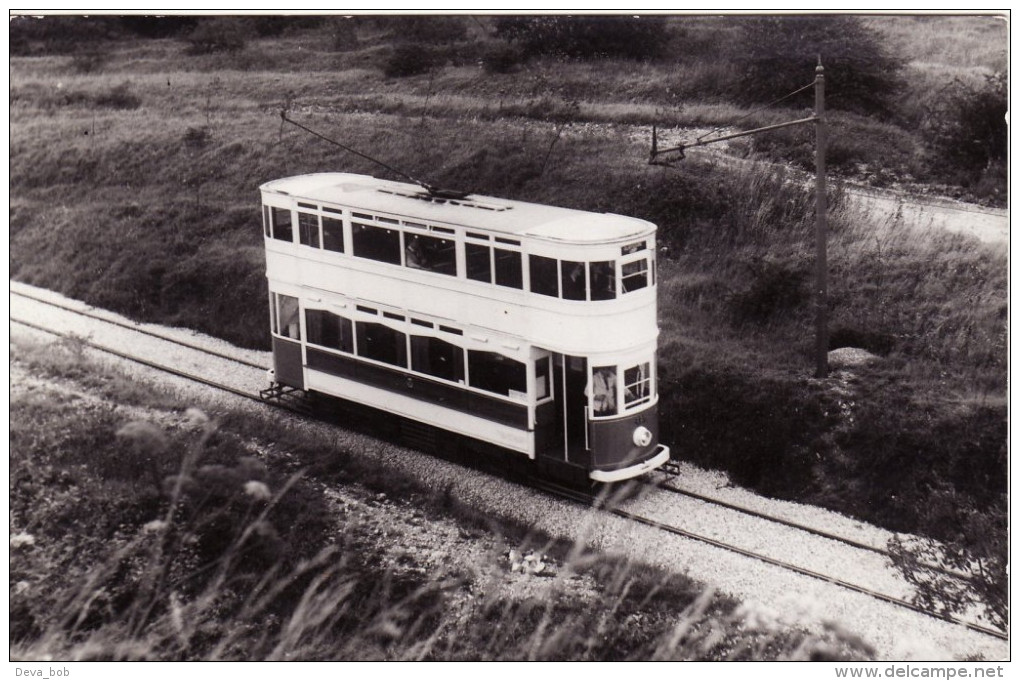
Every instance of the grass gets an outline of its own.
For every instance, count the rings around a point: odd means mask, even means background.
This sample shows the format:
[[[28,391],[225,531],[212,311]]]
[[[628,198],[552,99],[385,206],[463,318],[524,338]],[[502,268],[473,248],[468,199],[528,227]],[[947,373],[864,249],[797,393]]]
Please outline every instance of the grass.
[[[64,343],[39,346],[18,340],[12,347],[12,363],[58,379],[11,395],[11,657],[20,660],[169,660],[202,659],[372,660],[861,659],[875,652],[833,623],[811,637],[798,630],[792,612],[784,622],[710,592],[687,578],[589,550],[580,542],[551,538],[476,511],[394,469],[378,470],[378,464],[323,438],[320,429],[289,426],[268,415],[202,411],[131,385],[114,370]],[[431,562],[412,542],[419,524],[459,534],[449,564]],[[374,524],[366,509],[384,504]],[[377,534],[382,524],[398,539]]]
[[[955,479],[967,452],[976,471],[996,471],[1005,450],[1008,297],[1005,253],[962,236],[904,230],[898,221],[854,210],[834,186],[830,256],[830,314],[834,340],[864,347],[883,357],[877,366],[820,385],[809,377],[813,348],[810,302],[812,203],[798,173],[695,154],[675,170],[646,166],[649,123],[705,127],[769,124],[802,111],[751,112],[702,87],[684,91],[685,78],[725,78],[724,68],[711,66],[713,18],[690,22],[679,64],[534,60],[509,74],[484,74],[474,65],[451,63],[432,75],[386,79],[380,74],[387,46],[364,40],[356,50],[332,52],[320,33],[308,32],[253,42],[241,53],[187,57],[182,43],[168,40],[118,42],[98,69],[82,74],[70,56],[15,57],[11,68],[11,276],[144,320],[191,327],[251,348],[269,346],[257,187],[266,180],[306,172],[342,170],[378,174],[379,168],[280,125],[278,111],[288,101],[294,117],[440,186],[649,219],[660,227],[660,366],[664,435],[679,456],[726,469],[736,480],[778,496],[819,503],[890,527],[950,536],[953,520],[924,518],[923,509],[940,490],[959,491],[978,507],[1004,513],[993,479],[984,495]],[[927,162],[909,125],[833,112],[832,162],[846,176],[882,185],[924,180]],[[961,67],[979,73],[996,66],[986,55],[967,62],[958,56],[990,38],[982,30],[943,29],[946,56],[933,61],[905,37],[915,29],[933,30],[938,22],[902,21],[900,47],[912,53],[916,90],[906,93],[901,116],[916,116]],[[732,153],[811,167],[810,130],[788,129],[733,147]],[[138,106],[117,108],[97,103],[116,89],[137,99]],[[869,472],[888,465],[895,460],[898,472],[876,481]],[[897,487],[912,475],[919,481],[902,494]]]

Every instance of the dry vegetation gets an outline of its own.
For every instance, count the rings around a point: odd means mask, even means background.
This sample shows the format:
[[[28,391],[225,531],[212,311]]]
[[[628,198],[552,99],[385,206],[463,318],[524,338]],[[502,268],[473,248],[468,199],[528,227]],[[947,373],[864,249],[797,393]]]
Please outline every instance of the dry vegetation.
[[[266,347],[268,328],[256,189],[261,182],[291,174],[341,170],[378,174],[381,169],[280,125],[279,109],[435,184],[494,195],[643,217],[661,226],[661,386],[665,438],[679,456],[728,470],[735,480],[771,494],[821,504],[900,530],[921,531],[1004,557],[1006,469],[1006,254],[966,238],[934,232],[905,234],[898,223],[855,212],[833,189],[831,312],[834,345],[864,346],[884,359],[868,368],[821,383],[810,378],[811,201],[796,175],[764,165],[691,161],[673,170],[647,166],[647,125],[750,127],[800,114],[797,109],[760,111],[731,101],[734,66],[716,55],[740,46],[737,22],[704,18],[671,25],[675,39],[660,60],[564,60],[553,55],[510,59],[505,72],[492,67],[497,40],[469,21],[451,41],[429,41],[431,69],[418,75],[386,77],[399,39],[384,20],[293,25],[277,36],[250,30],[243,44],[212,49],[180,36],[149,38],[128,34],[69,40],[16,39],[11,68],[11,276],[143,319],[192,327],[249,347]],[[837,175],[882,184],[916,184],[1003,201],[997,166],[970,168],[968,157],[932,156],[925,125],[961,113],[950,94],[978,88],[1002,65],[998,22],[974,17],[943,22],[911,18],[866,20],[905,62],[907,88],[884,116],[834,111],[832,165]],[[809,131],[788,130],[736,147],[749,157],[811,167]],[[932,141],[950,144],[957,128],[941,125]],[[985,519],[986,536],[972,542],[973,514]],[[933,92],[947,104],[934,115]]]

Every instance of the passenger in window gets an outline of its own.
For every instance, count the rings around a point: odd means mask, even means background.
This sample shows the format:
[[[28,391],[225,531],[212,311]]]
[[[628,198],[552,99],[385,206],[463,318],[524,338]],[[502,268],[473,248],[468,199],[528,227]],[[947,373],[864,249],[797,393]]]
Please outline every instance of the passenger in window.
[[[585,392],[590,394],[594,416],[612,415],[616,413],[616,374],[614,369],[610,367],[593,368],[593,377],[591,390]]]
[[[419,237],[415,235],[410,238],[405,249],[406,261],[406,266],[415,269],[428,269],[428,260],[423,246]]]

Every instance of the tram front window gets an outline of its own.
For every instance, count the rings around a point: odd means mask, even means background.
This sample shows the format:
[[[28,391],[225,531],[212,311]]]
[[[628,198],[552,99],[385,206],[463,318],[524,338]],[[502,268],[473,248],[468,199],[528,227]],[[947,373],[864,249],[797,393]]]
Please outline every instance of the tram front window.
[[[617,380],[616,367],[592,367],[592,382],[590,387],[589,396],[594,416],[609,416],[617,414],[617,402],[616,398]]]

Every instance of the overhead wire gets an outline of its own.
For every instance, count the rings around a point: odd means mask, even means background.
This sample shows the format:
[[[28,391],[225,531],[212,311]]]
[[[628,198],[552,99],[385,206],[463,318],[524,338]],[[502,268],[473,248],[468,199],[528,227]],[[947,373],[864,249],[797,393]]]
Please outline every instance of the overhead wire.
[[[764,105],[745,114],[730,122],[728,126],[732,126],[740,121],[788,99],[804,91],[814,87],[814,81]],[[695,142],[702,142],[704,138],[724,130],[727,126],[719,126],[711,130],[696,138]]]

